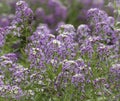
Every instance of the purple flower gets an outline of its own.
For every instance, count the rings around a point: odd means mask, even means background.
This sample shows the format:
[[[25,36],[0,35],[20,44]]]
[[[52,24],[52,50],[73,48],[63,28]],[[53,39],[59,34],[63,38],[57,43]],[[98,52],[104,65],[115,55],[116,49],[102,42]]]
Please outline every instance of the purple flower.
[[[22,9],[26,9],[24,8],[28,7],[28,5],[25,1],[21,0],[17,2],[16,5],[16,10],[19,11]]]
[[[57,77],[56,82],[55,80],[55,85],[56,89],[64,88],[65,87],[69,84],[71,83],[75,85],[81,89],[84,90],[84,82],[86,82],[86,80],[90,80],[88,78],[89,72],[88,72],[89,70],[86,65],[85,65],[83,60],[77,59],[79,60],[73,61],[75,60],[64,60],[62,63],[62,70]]]
[[[109,88],[109,84],[107,82],[106,78],[96,78],[93,82],[94,87],[97,89],[101,89],[103,87]]]
[[[33,11],[29,8],[26,8],[24,11],[25,18],[26,17],[31,17],[32,20]]]
[[[9,25],[10,23],[8,18],[4,17],[2,18],[0,18],[0,25],[1,27],[5,27]]]
[[[45,17],[45,23],[52,25],[57,22],[55,20],[54,17],[54,16],[55,15],[51,14]]]
[[[104,22],[105,21],[106,22],[108,17],[107,13],[104,11],[100,10],[97,8],[91,8],[90,11],[89,9],[87,13],[88,19],[89,20],[91,25],[94,25],[99,22]]]
[[[120,64],[116,64],[112,65],[112,66],[109,70],[109,75],[108,79],[110,84],[111,89],[114,91],[118,91],[119,93],[120,89]]]
[[[75,29],[73,25],[69,24],[64,24],[66,25],[62,25],[57,28],[58,33],[63,34],[67,34],[74,35],[75,33]]]
[[[4,28],[0,28],[0,47],[2,47],[4,45],[5,41],[6,32],[5,32]]]
[[[13,53],[8,53],[10,54],[6,54],[3,56],[15,62],[17,61],[17,55]]]
[[[43,8],[37,8],[35,12],[35,17],[40,20],[41,17],[43,19],[45,16],[45,12]]]
[[[76,74],[72,76],[72,78],[71,82],[77,86],[81,84],[82,83],[84,83],[85,79],[84,75],[80,74]]]
[[[110,51],[106,45],[102,44],[100,44],[97,49],[98,54],[101,56],[108,56],[110,53]]]
[[[110,69],[110,73],[113,74],[113,75],[118,77],[119,80],[120,76],[120,64],[114,64]]]
[[[85,55],[86,53],[90,58],[94,52],[94,51],[93,47],[91,43],[87,44],[85,43],[81,45],[80,48],[81,55]]]
[[[115,19],[111,16],[109,16],[107,20],[108,24],[113,27],[115,23]]]
[[[12,23],[15,22],[18,24],[19,23],[23,23],[21,22],[25,23],[25,21],[28,21],[33,19],[33,10],[32,12],[31,8],[29,8],[27,3],[25,1],[21,0],[16,3],[16,8],[15,17]]]
[[[80,44],[78,45],[81,45],[85,39],[89,37],[91,33],[89,32],[91,31],[89,27],[87,25],[81,24],[83,25],[78,26],[76,37],[76,39],[75,37],[76,41]]]

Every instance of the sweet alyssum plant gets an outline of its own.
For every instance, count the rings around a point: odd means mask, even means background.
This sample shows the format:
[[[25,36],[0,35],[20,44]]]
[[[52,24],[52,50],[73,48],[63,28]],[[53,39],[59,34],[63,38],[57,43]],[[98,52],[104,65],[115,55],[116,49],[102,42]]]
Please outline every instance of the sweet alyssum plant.
[[[56,30],[56,35],[51,33],[51,31],[46,24],[40,24],[35,30],[34,27],[33,18],[34,14],[25,1],[20,0],[16,4],[16,10],[15,17],[11,23],[11,25],[0,29],[0,47],[1,51],[0,62],[0,100],[3,101],[10,100],[26,101],[30,100],[31,101],[45,101],[49,100],[56,101],[79,101],[96,100],[96,101],[113,99],[114,100],[119,101],[120,83],[120,73],[119,54],[120,50],[119,45],[119,31],[115,29],[115,20],[112,16],[108,16],[106,12],[97,8],[91,8],[87,13],[87,18],[90,24],[81,24],[76,30],[73,25],[69,24],[63,24],[59,26]],[[5,51],[6,47],[7,42],[11,50]],[[12,42],[9,44],[9,39],[10,37]]]

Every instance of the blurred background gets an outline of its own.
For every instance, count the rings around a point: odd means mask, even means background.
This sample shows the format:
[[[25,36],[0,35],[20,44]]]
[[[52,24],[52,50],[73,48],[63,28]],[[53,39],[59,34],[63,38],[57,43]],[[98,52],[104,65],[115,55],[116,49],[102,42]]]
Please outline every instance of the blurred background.
[[[44,23],[46,24],[54,31],[57,27],[58,26],[64,23],[71,24],[72,24],[76,27],[81,24],[86,24],[87,22],[86,17],[87,19],[87,10],[91,8],[99,8],[106,11],[107,12],[109,16],[114,16],[114,0],[24,0],[28,3],[29,7],[33,10],[34,15],[34,19],[36,22],[36,26],[40,23]],[[14,19],[16,8],[16,2],[19,0],[0,0],[0,27],[4,27],[9,25],[12,20],[13,19]]]

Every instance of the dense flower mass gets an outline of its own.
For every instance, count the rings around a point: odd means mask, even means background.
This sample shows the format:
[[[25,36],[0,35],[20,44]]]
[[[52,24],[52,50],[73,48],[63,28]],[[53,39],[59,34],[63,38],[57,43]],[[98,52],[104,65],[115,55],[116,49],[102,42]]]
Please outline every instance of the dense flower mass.
[[[0,10],[0,77],[0,101],[75,101],[108,101],[110,100],[119,101],[120,87],[120,32],[119,28],[120,24],[118,21],[119,17],[119,12],[116,12],[117,6],[114,8],[114,6],[110,6],[110,2],[102,0],[36,0],[18,0],[16,3],[16,0],[6,1],[0,0],[0,8],[5,5],[13,6],[7,9],[9,13],[3,14]],[[115,9],[115,17],[112,11]]]

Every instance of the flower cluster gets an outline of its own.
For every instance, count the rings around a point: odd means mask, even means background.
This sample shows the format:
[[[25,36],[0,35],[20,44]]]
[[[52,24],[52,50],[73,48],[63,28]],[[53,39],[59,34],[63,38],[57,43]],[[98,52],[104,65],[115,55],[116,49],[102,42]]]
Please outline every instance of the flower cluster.
[[[73,84],[80,89],[84,90],[83,87],[84,89],[85,82],[87,82],[91,80],[87,77],[91,75],[89,73],[91,70],[91,68],[86,66],[83,60],[81,59],[79,59],[75,61],[73,60],[64,60],[62,63],[62,71],[59,73],[56,81],[55,84],[56,89],[64,88],[68,86],[67,85],[71,83]]]
[[[25,68],[20,66],[21,65],[16,64],[17,58],[15,54],[13,53],[8,53],[10,54],[5,54],[5,55],[0,57],[0,95],[3,97],[9,97],[18,99],[19,98],[24,95],[23,94],[21,87],[20,89],[20,86],[23,80],[24,76],[24,72],[26,71]]]
[[[120,64],[115,64],[110,68],[109,73],[109,81],[112,89],[119,91],[120,87]]]
[[[116,39],[114,38],[116,38],[116,34],[113,27],[114,25],[114,18],[110,16],[108,16],[106,12],[103,11],[96,8],[92,8],[94,9],[90,9],[88,12],[88,18],[90,22],[90,26],[94,27],[92,29],[94,32],[95,30],[94,34],[101,37],[105,44],[106,41],[106,44],[111,45],[113,45],[115,43]]]
[[[74,27],[71,25],[62,25],[59,29],[58,27],[58,32],[64,34],[59,34],[56,38],[55,35],[51,34],[50,35],[50,30],[44,25],[40,25],[30,38],[31,42],[27,47],[26,51],[29,57],[29,59],[31,62],[32,68],[33,66],[38,67],[45,67],[45,64],[50,64],[53,60],[57,61],[57,63],[64,59],[66,59],[66,57],[69,59],[71,59],[75,57],[76,55],[77,49],[77,45],[78,47],[77,43],[74,42],[74,36],[75,32],[74,31]],[[71,28],[72,26],[73,30]]]
[[[19,36],[17,37],[24,36],[22,37],[26,36],[21,34],[26,33],[25,31],[24,33],[24,29],[25,27],[27,31],[29,29],[30,31],[30,26],[32,22],[33,18],[33,12],[31,8],[30,9],[28,5],[25,1],[21,0],[17,2],[16,5],[16,9],[14,18],[11,22],[9,28],[8,26],[9,32],[10,30],[13,34]]]
[[[33,11],[29,8],[27,3],[25,1],[21,0],[17,2],[16,5],[16,11],[15,16],[15,20],[18,24],[20,21],[20,23],[25,21],[28,20],[32,20],[33,15]],[[15,22],[14,21],[14,23],[15,23]]]

